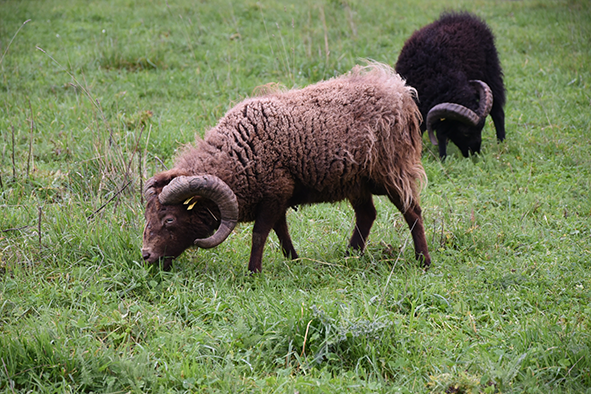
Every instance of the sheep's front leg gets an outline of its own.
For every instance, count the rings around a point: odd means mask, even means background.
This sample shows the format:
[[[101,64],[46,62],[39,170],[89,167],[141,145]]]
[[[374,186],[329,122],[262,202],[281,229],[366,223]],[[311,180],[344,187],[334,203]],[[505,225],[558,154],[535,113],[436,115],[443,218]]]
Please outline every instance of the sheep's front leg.
[[[376,210],[373,203],[371,195],[357,201],[351,201],[356,217],[356,225],[349,243],[349,247],[354,250],[361,251],[365,249],[367,239],[374,221],[376,218]]]
[[[438,138],[438,147],[440,158],[443,159],[446,157],[447,153],[446,154],[447,137],[443,136],[439,137]]]
[[[286,218],[286,213],[284,212],[280,219],[275,223],[274,230],[278,237],[282,251],[284,256],[288,258],[295,259],[299,257],[293,245],[288,229]]]
[[[252,238],[252,246],[248,269],[253,273],[258,273],[262,271],[262,257],[265,243],[271,230],[279,223],[279,231],[286,230],[283,235],[287,235],[290,244],[291,244],[287,230],[287,225],[285,219],[285,214],[286,208],[275,202],[264,201],[260,206],[256,215]],[[286,241],[284,236],[283,241]],[[290,248],[293,249],[293,244]],[[283,220],[283,226],[281,223]],[[280,237],[280,243],[282,238]]]

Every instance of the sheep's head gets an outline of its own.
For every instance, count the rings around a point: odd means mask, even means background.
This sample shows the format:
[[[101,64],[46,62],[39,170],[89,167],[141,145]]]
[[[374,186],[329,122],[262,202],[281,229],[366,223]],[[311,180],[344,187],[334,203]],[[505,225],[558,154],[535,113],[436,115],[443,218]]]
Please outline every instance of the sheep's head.
[[[482,130],[485,124],[486,117],[490,112],[493,102],[493,97],[491,89],[482,81],[476,80],[469,82],[475,86],[478,93],[478,110],[475,112],[468,108],[459,104],[453,103],[441,103],[434,106],[428,113],[426,118],[427,128],[431,142],[435,145],[438,145],[438,140],[434,133],[436,129],[440,141],[448,139],[456,144],[464,156],[468,157],[470,153],[479,153],[481,148]]]
[[[480,153],[482,138],[482,131],[485,121],[483,120],[474,126],[465,123],[457,120],[447,118],[443,121],[436,122],[434,129],[436,129],[439,143],[443,143],[442,138],[449,140],[455,144],[461,152],[464,157],[469,157],[470,154],[475,154]]]
[[[235,226],[238,218],[238,207],[235,196],[229,187],[217,177],[208,175],[200,176],[182,176],[172,177],[168,171],[154,177],[147,182],[144,193],[147,200],[145,216],[146,222],[143,237],[142,257],[150,263],[162,262],[163,269],[167,270],[171,268],[172,260],[177,257],[185,250],[193,245],[204,248],[210,248],[216,246],[225,240]]]

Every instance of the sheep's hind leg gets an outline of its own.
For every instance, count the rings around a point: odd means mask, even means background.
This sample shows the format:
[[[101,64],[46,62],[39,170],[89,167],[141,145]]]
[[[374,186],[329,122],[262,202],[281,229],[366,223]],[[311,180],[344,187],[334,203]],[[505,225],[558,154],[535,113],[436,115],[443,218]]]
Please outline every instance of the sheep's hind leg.
[[[274,227],[274,230],[278,237],[283,254],[286,258],[297,259],[298,255],[293,245],[288,229],[285,211],[282,216],[276,223]]]
[[[420,207],[416,202],[405,212],[402,204],[398,196],[393,197],[389,195],[391,202],[402,212],[406,222],[410,229],[413,240],[415,251],[415,258],[421,262],[424,269],[428,269],[431,263],[431,259],[428,250],[423,221],[422,216],[422,211]]]
[[[349,247],[354,250],[363,252],[365,248],[367,239],[376,216],[376,210],[373,203],[371,195],[358,201],[351,201],[351,203],[355,212],[356,220],[356,225],[349,243]]]

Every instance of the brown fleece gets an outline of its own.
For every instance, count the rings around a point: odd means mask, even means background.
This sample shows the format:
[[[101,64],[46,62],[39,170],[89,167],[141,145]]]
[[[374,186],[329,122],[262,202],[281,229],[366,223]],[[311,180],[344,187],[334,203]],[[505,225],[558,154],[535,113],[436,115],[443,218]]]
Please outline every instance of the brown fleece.
[[[247,99],[232,108],[196,147],[189,147],[178,159],[175,167],[191,174],[215,174],[227,183],[236,195],[240,205],[240,221],[254,221],[254,209],[264,196],[292,196],[296,185],[313,191],[307,200],[295,203],[332,202],[350,198],[368,182],[384,186],[386,194],[395,191],[404,205],[404,211],[419,201],[417,183],[425,183],[426,176],[420,160],[422,147],[419,112],[413,100],[414,91],[388,66],[374,63],[364,67],[357,66],[348,74],[304,88]]]
[[[348,74],[301,89],[269,93],[245,100],[228,111],[218,124],[193,146],[186,147],[173,169],[156,175],[149,182],[153,199],[172,178],[181,175],[215,175],[227,184],[235,194],[239,207],[239,221],[255,221],[249,271],[261,272],[263,247],[272,228],[277,234],[286,257],[298,258],[287,229],[285,213],[290,206],[348,199],[356,213],[356,226],[349,244],[351,248],[362,251],[376,214],[371,195],[386,194],[404,215],[413,236],[416,256],[427,268],[430,262],[419,203],[419,188],[427,179],[421,163],[422,140],[419,126],[421,116],[414,101],[415,93],[388,65],[370,63],[365,67],[357,66]],[[182,250],[188,247],[194,234],[182,229],[194,225],[180,214],[175,216],[176,224],[165,224],[155,210],[167,208],[153,203],[146,211],[146,219],[151,228],[144,233],[144,259],[154,262],[165,256],[164,250],[173,249],[167,240],[177,238]],[[181,254],[176,252],[166,255],[168,260]]]

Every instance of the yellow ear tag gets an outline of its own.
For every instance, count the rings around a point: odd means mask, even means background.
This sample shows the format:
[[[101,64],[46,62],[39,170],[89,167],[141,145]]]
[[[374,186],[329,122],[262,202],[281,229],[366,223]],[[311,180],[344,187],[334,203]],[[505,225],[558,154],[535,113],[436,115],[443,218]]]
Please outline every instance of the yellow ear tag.
[[[193,196],[184,201],[183,205],[187,205],[195,198],[195,199],[195,201],[188,206],[187,209],[188,210],[192,210],[194,206],[195,206],[198,201],[195,197],[197,196]]]

